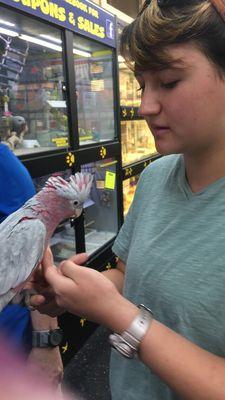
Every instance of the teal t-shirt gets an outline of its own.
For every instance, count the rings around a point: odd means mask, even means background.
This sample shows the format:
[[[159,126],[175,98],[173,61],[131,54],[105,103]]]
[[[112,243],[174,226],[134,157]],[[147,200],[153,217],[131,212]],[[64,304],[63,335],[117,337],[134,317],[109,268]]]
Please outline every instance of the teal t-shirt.
[[[225,358],[225,177],[220,179],[196,194],[192,192],[186,179],[183,157],[179,154],[161,158],[150,165],[141,175],[133,203],[113,247],[113,251],[126,263],[124,296],[137,305],[142,303],[151,308],[155,315],[156,319],[203,348]],[[165,400],[178,399],[175,393],[145,366],[138,360],[126,360],[113,350],[111,360],[111,380],[112,400]]]

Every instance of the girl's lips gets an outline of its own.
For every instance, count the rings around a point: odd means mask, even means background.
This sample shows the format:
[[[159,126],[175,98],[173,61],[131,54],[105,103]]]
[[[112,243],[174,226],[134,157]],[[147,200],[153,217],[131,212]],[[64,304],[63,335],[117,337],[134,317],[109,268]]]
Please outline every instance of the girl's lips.
[[[162,135],[168,132],[171,129],[167,126],[153,126],[152,129],[153,134],[158,135]]]

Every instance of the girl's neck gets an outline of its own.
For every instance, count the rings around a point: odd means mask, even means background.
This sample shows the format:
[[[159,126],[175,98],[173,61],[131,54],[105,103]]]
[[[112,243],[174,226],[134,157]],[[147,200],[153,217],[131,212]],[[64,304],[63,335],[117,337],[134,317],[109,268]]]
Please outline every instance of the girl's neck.
[[[202,190],[206,187],[220,179],[220,178],[225,177],[225,148],[221,148],[215,152],[210,152],[203,154],[195,156],[191,155],[184,155],[184,159],[185,165],[186,175],[189,185],[191,189],[194,193],[198,192]]]

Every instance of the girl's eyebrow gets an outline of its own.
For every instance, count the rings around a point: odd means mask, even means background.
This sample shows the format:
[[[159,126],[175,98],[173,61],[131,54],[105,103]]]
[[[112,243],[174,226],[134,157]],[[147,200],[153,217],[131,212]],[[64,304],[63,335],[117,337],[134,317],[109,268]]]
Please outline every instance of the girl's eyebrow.
[[[153,73],[160,73],[165,72],[176,71],[174,72],[184,71],[187,69],[192,67],[193,66],[180,59],[178,60],[174,60],[176,61],[169,63],[171,64],[167,66],[158,70],[152,70]],[[141,71],[136,70],[134,73],[135,78],[141,78],[143,74],[146,71]]]

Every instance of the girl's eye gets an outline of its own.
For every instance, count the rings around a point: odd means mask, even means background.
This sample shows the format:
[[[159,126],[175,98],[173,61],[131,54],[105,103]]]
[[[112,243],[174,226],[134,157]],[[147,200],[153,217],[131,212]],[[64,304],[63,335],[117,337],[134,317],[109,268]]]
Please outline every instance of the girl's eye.
[[[173,81],[165,83],[161,83],[161,87],[167,89],[172,89],[177,86],[177,85],[179,82],[179,80],[174,80],[176,81]]]

